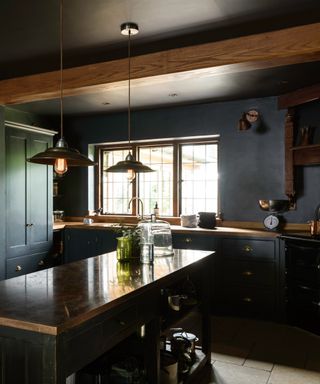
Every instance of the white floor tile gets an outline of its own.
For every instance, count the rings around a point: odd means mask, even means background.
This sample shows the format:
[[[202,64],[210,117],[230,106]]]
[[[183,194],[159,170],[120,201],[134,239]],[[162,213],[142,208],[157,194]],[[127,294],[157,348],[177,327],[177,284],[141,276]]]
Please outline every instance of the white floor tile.
[[[215,362],[213,367],[214,373],[214,383],[219,384],[266,384],[268,380],[270,373],[266,371],[251,368],[229,364],[217,361]]]
[[[287,366],[275,365],[272,371],[269,379],[268,384],[320,384],[320,372],[318,372],[302,369],[289,367]]]
[[[251,348],[251,343],[237,343],[230,341],[228,342],[212,343],[212,347],[211,360],[215,360],[230,363],[239,365],[243,365],[248,355]]]

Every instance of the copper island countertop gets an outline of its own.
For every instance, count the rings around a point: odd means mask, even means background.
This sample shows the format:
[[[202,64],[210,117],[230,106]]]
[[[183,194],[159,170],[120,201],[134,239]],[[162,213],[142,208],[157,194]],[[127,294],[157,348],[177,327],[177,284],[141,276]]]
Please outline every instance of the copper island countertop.
[[[156,258],[153,265],[147,265],[131,263],[117,263],[115,252],[109,253],[29,274],[2,281],[0,281],[0,325],[47,334],[55,335],[79,325],[86,321],[123,303],[147,290],[151,285],[155,286],[159,281],[163,283],[187,267],[194,263],[200,262],[213,254],[213,251],[176,250],[174,256]]]

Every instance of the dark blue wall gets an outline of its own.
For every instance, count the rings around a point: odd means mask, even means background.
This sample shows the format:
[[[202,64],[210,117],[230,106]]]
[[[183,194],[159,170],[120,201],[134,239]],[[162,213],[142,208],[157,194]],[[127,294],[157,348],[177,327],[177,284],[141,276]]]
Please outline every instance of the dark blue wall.
[[[170,108],[139,111],[132,113],[132,140],[216,134],[220,134],[220,209],[225,220],[260,221],[266,215],[258,206],[258,199],[285,198],[284,192],[284,124],[286,111],[277,109],[277,97],[217,103],[210,103]],[[127,113],[109,115],[77,118],[68,121],[67,138],[71,144],[87,154],[88,144],[127,140]],[[286,214],[287,220],[291,222],[306,222],[313,214],[314,208],[320,201],[319,189],[320,185],[320,167],[306,167],[299,177],[303,190],[298,200],[297,210]],[[65,210],[67,215],[82,215],[87,213],[88,205],[87,169],[73,169],[63,183],[65,199],[61,203],[61,208]],[[237,127],[238,121],[244,111],[254,108],[258,109],[262,117],[261,124],[246,131],[238,131]],[[310,111],[304,116],[302,111],[303,119],[309,116]],[[313,106],[311,110],[315,115]]]

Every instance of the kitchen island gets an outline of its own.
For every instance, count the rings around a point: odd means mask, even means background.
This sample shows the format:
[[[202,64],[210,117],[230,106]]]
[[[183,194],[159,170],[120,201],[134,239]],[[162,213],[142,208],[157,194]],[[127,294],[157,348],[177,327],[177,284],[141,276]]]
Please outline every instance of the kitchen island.
[[[194,273],[200,273],[202,278],[198,293],[201,300],[202,319],[204,332],[202,349],[204,357],[199,365],[200,369],[210,358],[210,337],[209,314],[210,292],[209,287],[211,263],[214,251],[174,250],[174,256],[156,258],[153,265],[130,264],[126,265],[117,262],[115,252],[109,253],[7,280],[0,282],[0,342],[2,347],[1,366],[1,383],[8,384],[26,383],[39,384],[62,384],[70,374],[76,372],[99,357],[132,334],[141,326],[145,324],[147,353],[145,364],[149,381],[155,384],[159,382],[159,343],[161,310],[160,306],[162,290],[187,278]]]

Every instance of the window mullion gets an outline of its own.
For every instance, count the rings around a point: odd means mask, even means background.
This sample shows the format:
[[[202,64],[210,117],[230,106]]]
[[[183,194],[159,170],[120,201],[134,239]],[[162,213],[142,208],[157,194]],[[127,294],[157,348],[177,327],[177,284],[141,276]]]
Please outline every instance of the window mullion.
[[[179,157],[180,159],[179,148],[180,148],[179,144],[174,144],[173,157],[173,210],[173,215],[175,216],[179,216],[180,208],[180,164]]]
[[[97,209],[103,206],[103,156],[104,152],[98,148],[95,148],[95,161],[99,164],[97,165],[99,166],[95,167],[94,176],[94,185],[99,187],[95,188],[94,195],[94,209]]]

